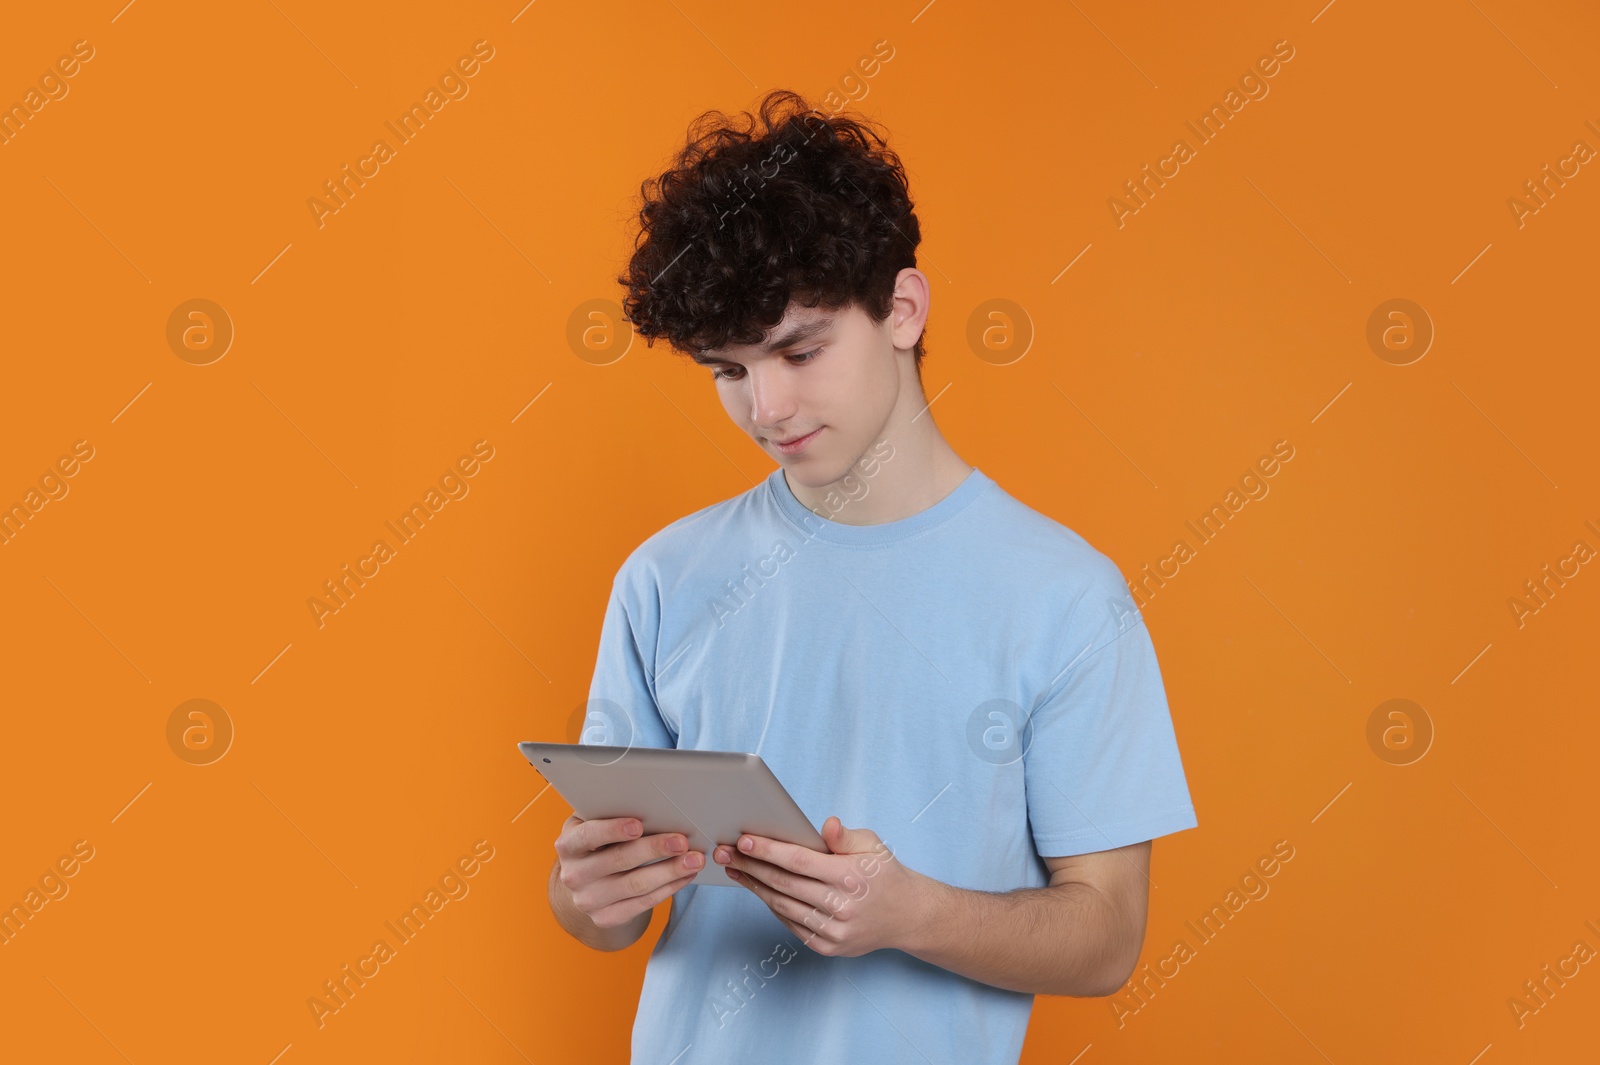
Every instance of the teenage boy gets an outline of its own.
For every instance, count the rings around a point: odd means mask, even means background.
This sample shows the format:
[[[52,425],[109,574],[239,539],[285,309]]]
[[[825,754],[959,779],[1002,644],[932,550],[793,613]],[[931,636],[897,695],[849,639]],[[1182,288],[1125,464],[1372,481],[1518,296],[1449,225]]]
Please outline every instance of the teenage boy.
[[[549,888],[552,910],[569,933],[596,950],[622,950],[645,933],[654,905],[671,897],[670,917],[648,962],[632,1033],[633,1062],[1016,1063],[1036,993],[1095,997],[1113,994],[1133,971],[1145,937],[1151,840],[1197,825],[1150,636],[1117,566],[1070,529],[1019,502],[956,453],[937,429],[919,374],[931,288],[914,263],[920,231],[899,160],[864,123],[816,111],[782,90],[762,101],[760,128],[723,123],[690,138],[671,170],[644,186],[639,235],[626,275],[625,312],[637,331],[703,364],[729,417],[778,465],[759,486],[670,523],[637,547],[615,575],[590,694],[585,743],[757,752],[806,812],[831,812],[821,830],[831,854],[748,835],[709,856],[686,852],[682,834],[641,835],[637,819],[567,820],[557,840]],[[729,887],[685,886],[708,858],[724,865]]]

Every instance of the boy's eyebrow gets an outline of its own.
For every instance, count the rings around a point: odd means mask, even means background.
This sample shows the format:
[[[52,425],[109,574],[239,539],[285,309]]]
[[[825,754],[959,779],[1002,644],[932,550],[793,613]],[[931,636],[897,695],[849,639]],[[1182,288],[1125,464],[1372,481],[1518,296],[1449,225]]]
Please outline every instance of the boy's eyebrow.
[[[811,340],[834,326],[837,315],[828,314],[814,318],[809,321],[792,327],[784,334],[775,338],[764,345],[764,351],[769,353]],[[694,352],[690,355],[696,363],[707,364],[727,361],[702,352]]]

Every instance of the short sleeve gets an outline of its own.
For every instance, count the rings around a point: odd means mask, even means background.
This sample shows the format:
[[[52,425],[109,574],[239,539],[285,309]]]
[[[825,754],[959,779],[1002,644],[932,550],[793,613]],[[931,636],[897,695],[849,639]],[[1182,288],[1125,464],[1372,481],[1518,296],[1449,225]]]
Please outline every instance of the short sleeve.
[[[660,602],[653,583],[631,557],[617,573],[604,617],[584,721],[576,742],[631,747],[674,748],[677,740],[662,718],[655,694],[654,680],[660,618]]]
[[[1037,851],[1043,857],[1075,855],[1117,848],[1197,826],[1154,648],[1141,614],[1113,562],[1105,558],[1103,567],[1074,606],[1065,645],[1058,650],[1062,668],[1029,718],[1031,737],[1025,730],[1024,775],[1029,821]]]

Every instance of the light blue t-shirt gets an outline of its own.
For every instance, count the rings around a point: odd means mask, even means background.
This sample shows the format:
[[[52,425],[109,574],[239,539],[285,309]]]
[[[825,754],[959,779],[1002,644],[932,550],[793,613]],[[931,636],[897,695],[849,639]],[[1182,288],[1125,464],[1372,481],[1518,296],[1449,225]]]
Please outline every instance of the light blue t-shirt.
[[[753,489],[670,523],[633,551],[617,573],[602,631],[584,742],[759,753],[815,826],[836,814],[847,828],[871,828],[909,868],[959,888],[996,892],[1048,884],[1042,858],[1108,850],[1197,826],[1151,639],[1117,566],[1073,531],[1017,501],[976,468],[947,496],[918,514],[879,525],[851,525],[821,517],[797,501],[779,468]],[[984,984],[894,949],[831,959],[807,948],[752,892],[731,886],[686,886],[672,897],[669,919],[647,964],[632,1034],[633,1065],[855,1061],[882,1065],[1016,1065],[1034,996]],[[857,497],[872,490],[870,478],[851,477]],[[843,495],[823,509],[848,515]]]

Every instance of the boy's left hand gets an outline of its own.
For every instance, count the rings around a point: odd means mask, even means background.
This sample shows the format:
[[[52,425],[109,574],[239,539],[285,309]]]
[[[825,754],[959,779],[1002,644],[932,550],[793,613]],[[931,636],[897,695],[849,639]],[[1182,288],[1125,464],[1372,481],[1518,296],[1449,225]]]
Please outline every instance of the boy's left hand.
[[[739,836],[739,851],[722,844],[713,849],[714,859],[731,871],[733,882],[750,889],[807,946],[825,956],[855,957],[881,948],[902,946],[920,922],[937,882],[900,864],[875,832],[868,829],[844,829],[838,817],[828,817],[821,833],[832,854],[748,833]]]

